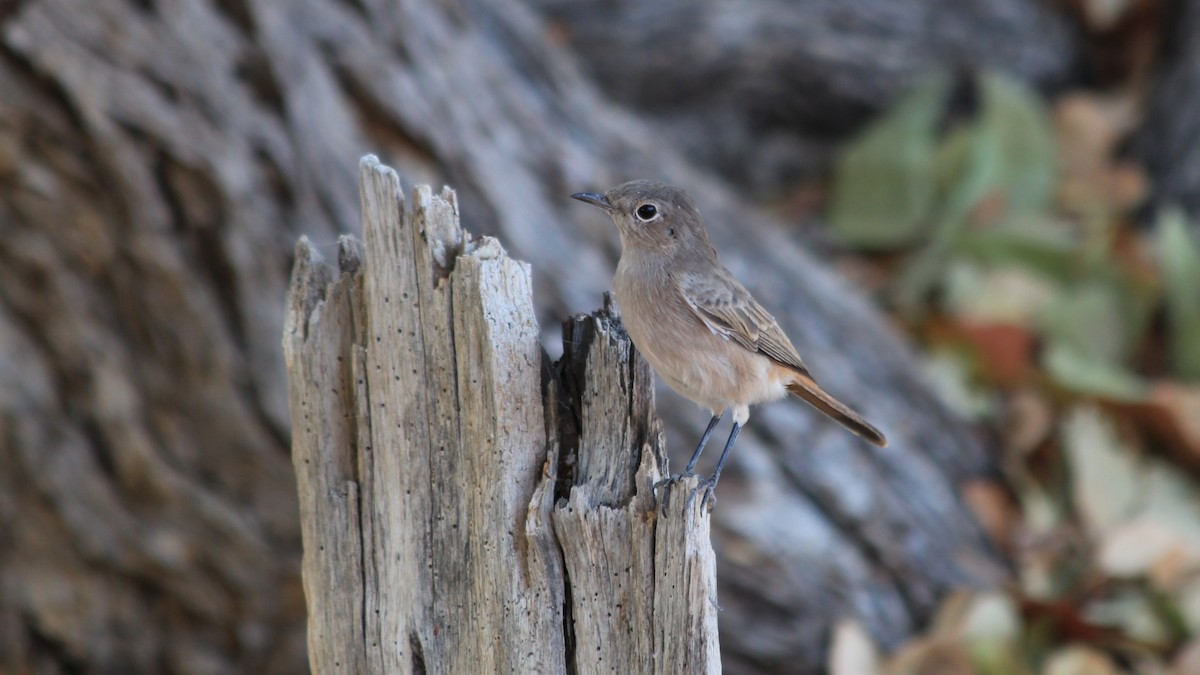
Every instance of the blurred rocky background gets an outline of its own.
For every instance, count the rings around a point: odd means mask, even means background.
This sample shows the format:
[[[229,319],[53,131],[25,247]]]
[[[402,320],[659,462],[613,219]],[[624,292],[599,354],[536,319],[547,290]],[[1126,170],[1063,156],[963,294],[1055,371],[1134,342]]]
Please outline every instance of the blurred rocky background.
[[[293,673],[307,670],[299,542],[280,336],[293,241],[305,234],[332,257],[338,233],[359,232],[355,165],[369,151],[397,169],[405,182],[454,186],[468,230],[499,236],[514,256],[531,262],[547,350],[554,356],[560,319],[599,306],[619,248],[603,218],[566,197],[641,176],[678,183],[696,195],[726,263],[780,318],[819,380],[889,432],[891,448],[869,448],[793,403],[758,409],[727,471],[714,517],[724,666],[731,673],[1200,673],[1200,232],[1200,3],[1193,0],[756,0],[745,3],[611,0],[294,0],[13,0],[0,7],[0,673]],[[664,390],[658,399],[676,462],[690,450],[708,415]]]

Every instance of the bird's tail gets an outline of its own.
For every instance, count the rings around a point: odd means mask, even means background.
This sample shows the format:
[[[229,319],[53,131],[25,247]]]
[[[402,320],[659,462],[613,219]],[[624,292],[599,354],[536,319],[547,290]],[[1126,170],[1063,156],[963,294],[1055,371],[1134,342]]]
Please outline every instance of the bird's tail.
[[[880,447],[886,447],[888,442],[885,436],[877,429],[866,421],[857,413],[824,391],[811,377],[795,372],[795,380],[786,386],[789,393],[801,398],[840,424],[848,430]]]

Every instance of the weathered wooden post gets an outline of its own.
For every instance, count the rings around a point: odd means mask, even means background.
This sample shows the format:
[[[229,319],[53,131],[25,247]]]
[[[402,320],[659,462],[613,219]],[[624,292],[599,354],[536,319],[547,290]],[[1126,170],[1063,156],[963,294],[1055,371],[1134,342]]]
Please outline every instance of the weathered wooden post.
[[[673,499],[666,514],[657,513],[650,486],[662,476],[663,439],[653,408],[650,370],[628,341],[610,308],[567,322],[563,361],[553,366],[543,354],[532,304],[529,266],[509,258],[496,239],[472,239],[459,226],[455,195],[419,186],[407,206],[396,173],[369,156],[360,165],[364,244],[343,236],[336,274],[324,265],[306,239],[298,244],[283,341],[290,379],[294,461],[300,494],[310,662],[317,673],[634,672],[691,673],[720,672],[714,555],[709,542],[709,520],[697,500]]]

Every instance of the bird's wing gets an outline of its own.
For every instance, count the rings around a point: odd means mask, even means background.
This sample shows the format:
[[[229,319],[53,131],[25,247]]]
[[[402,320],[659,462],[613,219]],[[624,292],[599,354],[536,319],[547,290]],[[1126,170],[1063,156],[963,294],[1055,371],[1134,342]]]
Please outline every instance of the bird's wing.
[[[701,321],[714,333],[751,351],[761,353],[779,363],[809,375],[808,371],[794,347],[771,314],[755,301],[750,292],[725,269],[718,266],[718,272],[686,273],[679,277],[679,288],[688,305]]]

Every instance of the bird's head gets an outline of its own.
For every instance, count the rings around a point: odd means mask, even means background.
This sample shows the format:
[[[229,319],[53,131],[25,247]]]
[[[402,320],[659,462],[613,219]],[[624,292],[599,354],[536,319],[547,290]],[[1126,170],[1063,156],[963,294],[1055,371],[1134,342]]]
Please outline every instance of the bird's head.
[[[616,186],[605,193],[573,193],[573,198],[599,207],[608,213],[620,233],[623,250],[629,252],[631,248],[640,252],[671,254],[699,249],[712,250],[698,211],[691,197],[682,188],[647,180],[636,180]]]

